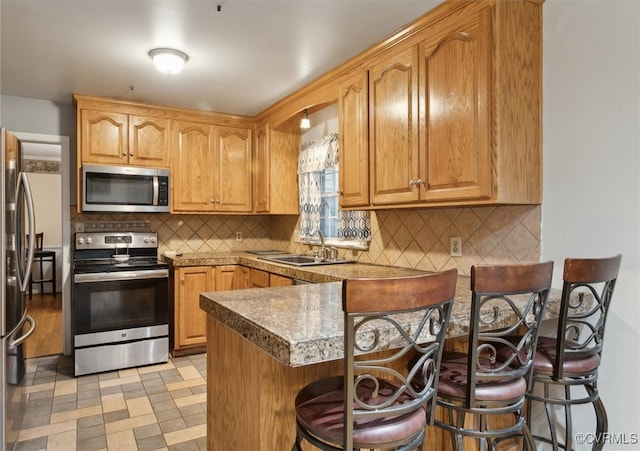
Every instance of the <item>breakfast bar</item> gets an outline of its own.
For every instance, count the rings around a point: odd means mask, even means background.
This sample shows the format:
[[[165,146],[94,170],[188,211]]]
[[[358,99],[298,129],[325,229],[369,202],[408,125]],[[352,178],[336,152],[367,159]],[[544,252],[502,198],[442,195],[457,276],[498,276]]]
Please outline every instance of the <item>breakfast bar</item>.
[[[207,314],[207,363],[208,385],[207,399],[208,411],[207,436],[209,450],[290,450],[295,436],[295,416],[293,403],[295,395],[304,385],[319,378],[342,373],[343,341],[343,314],[341,304],[341,282],[331,282],[272,288],[259,288],[219,292],[201,293],[200,306]],[[464,337],[469,331],[470,282],[468,277],[459,276],[448,336],[453,344],[455,337]],[[557,317],[560,298],[560,292],[552,291],[547,307],[547,318]],[[443,444],[442,432],[431,427],[427,434],[427,444]],[[411,328],[411,318],[407,317],[405,326]],[[500,327],[500,320],[492,326]]]

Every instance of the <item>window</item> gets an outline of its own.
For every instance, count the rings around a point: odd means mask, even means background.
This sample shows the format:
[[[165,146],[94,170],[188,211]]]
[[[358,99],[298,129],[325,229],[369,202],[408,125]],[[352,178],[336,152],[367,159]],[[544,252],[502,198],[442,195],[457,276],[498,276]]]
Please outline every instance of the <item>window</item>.
[[[339,170],[338,165],[325,169],[321,172],[320,181],[320,199],[321,203],[320,210],[320,229],[326,238],[338,238],[339,212],[339,195],[338,180]]]
[[[369,213],[365,211],[341,211],[339,207],[339,176],[338,153],[338,134],[330,134],[318,139],[306,142],[302,146],[298,163],[300,206],[300,239],[304,242],[318,243],[317,229],[322,232],[328,243],[335,246],[366,249],[370,240],[370,226]]]

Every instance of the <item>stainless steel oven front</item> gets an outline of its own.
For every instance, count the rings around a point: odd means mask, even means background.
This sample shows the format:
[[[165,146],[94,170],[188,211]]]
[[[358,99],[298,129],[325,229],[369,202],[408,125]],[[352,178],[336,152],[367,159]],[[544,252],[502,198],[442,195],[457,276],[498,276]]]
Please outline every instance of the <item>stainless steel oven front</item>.
[[[133,269],[120,271],[113,267],[109,271],[84,273],[75,270],[73,287],[73,312],[75,367],[75,376],[87,374],[168,361],[168,268]]]

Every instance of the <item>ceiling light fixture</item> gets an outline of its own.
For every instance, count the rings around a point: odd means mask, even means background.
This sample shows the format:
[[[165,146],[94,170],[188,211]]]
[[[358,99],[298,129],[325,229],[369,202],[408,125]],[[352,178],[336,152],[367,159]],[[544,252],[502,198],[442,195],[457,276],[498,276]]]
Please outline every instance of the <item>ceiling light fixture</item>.
[[[300,128],[303,129],[309,129],[311,125],[309,120],[308,115],[307,109],[304,109],[303,112],[303,116],[300,123]]]
[[[149,51],[148,54],[151,58],[156,69],[160,72],[167,74],[177,74],[181,72],[185,63],[189,58],[187,54],[178,50],[167,48],[156,48]]]

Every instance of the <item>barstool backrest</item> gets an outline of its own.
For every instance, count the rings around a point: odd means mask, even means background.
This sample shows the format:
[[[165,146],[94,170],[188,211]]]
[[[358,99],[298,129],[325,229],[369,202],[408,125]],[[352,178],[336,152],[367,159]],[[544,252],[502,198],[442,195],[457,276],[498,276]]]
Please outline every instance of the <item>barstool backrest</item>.
[[[41,232],[35,234],[36,238],[36,240],[34,244],[34,249],[37,250],[43,250],[43,232]],[[30,237],[28,234],[26,237],[26,245],[28,249]]]
[[[392,418],[425,408],[429,419],[433,420],[433,414],[441,356],[456,289],[457,269],[424,275],[392,278],[347,279],[343,281],[344,340],[345,352],[345,449],[352,449],[354,420],[388,417]],[[402,325],[403,314],[419,319],[419,325],[412,330],[405,330]],[[379,353],[366,354],[373,350],[383,350],[396,347],[381,359]],[[408,368],[406,361],[411,357],[410,352],[419,354]],[[377,400],[377,388],[386,390],[384,395]],[[380,378],[392,381],[394,385],[380,383]],[[386,400],[381,405],[380,399]]]
[[[478,383],[491,381],[495,382],[509,381],[528,376],[533,363],[539,327],[543,317],[552,281],[553,261],[543,263],[512,265],[476,265],[471,268],[471,281],[472,299],[470,331],[468,355],[467,394],[466,405],[472,408],[476,406],[476,387]],[[513,336],[519,337],[514,341]]]
[[[564,263],[562,299],[557,331],[556,363],[554,365],[554,377],[563,378],[563,364],[565,359],[572,358],[584,358],[594,355],[601,355],[603,344],[606,320],[612,296],[618,275],[622,256],[619,254],[610,258],[588,259],[567,258]]]

